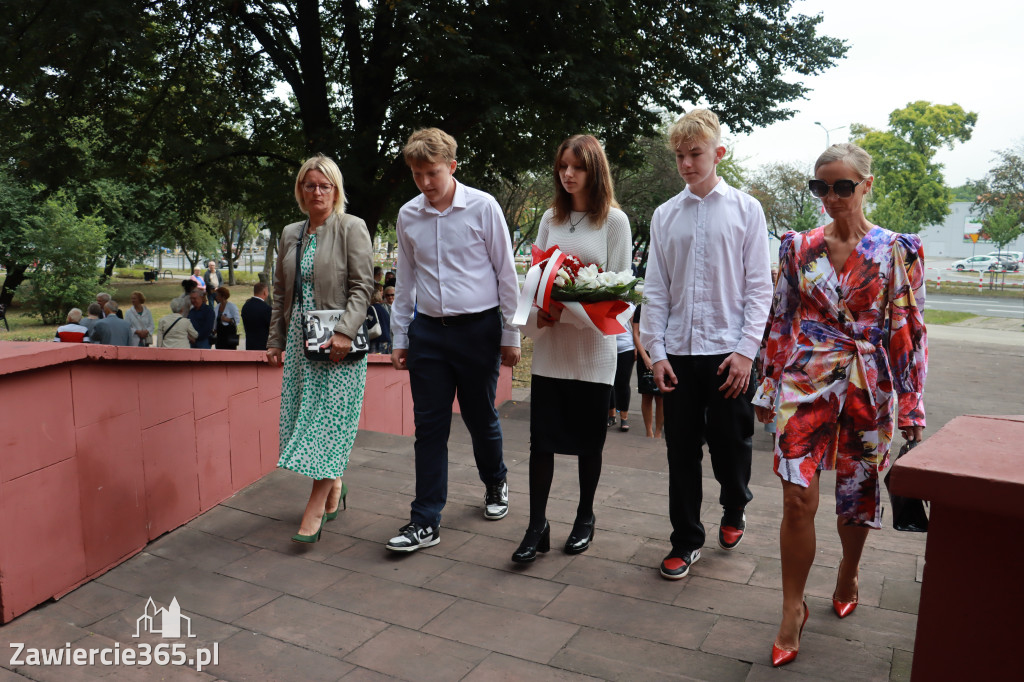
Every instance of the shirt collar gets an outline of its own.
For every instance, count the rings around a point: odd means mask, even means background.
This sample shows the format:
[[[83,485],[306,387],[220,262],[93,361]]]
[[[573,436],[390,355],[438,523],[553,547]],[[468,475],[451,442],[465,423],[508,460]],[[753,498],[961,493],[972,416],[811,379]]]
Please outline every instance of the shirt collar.
[[[453,178],[453,182],[455,182],[455,192],[451,206],[443,213],[446,214],[457,208],[466,208],[466,191],[463,185]],[[422,192],[418,197],[419,204],[418,207],[421,212],[432,212],[436,214],[442,215],[442,213],[437,211],[430,203]]]
[[[699,201],[706,199],[713,194],[723,195],[728,191],[730,187],[723,177],[719,177],[719,180],[709,193],[703,198],[699,197],[692,192],[688,186],[685,187],[683,191],[683,199],[691,199]]]

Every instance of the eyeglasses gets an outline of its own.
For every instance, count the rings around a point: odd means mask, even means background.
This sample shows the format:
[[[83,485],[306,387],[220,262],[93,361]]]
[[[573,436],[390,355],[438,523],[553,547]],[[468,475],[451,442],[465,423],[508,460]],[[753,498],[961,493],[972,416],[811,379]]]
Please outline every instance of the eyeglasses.
[[[385,294],[384,297],[387,298],[394,298],[395,296],[395,294]]]
[[[808,187],[811,193],[818,198],[822,198],[826,197],[830,189],[835,193],[837,197],[845,198],[852,196],[856,187],[864,181],[854,182],[852,180],[844,179],[836,181],[832,186],[821,180],[813,179],[808,181]]]
[[[335,186],[329,183],[322,184],[306,183],[302,185],[304,192],[313,193],[319,189],[322,193],[326,194],[331,192]]]

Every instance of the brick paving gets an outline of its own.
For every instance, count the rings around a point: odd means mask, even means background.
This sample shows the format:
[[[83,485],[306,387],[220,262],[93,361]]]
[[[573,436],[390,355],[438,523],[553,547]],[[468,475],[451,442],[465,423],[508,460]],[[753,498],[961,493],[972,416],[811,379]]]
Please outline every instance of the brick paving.
[[[777,535],[781,512],[780,485],[771,470],[770,437],[757,428],[746,539],[730,554],[717,548],[717,488],[706,465],[704,518],[709,540],[688,578],[673,582],[660,578],[655,567],[668,549],[667,482],[663,442],[643,438],[638,403],[631,415],[632,432],[609,431],[596,509],[597,531],[592,548],[580,556],[567,556],[560,549],[574,519],[577,485],[574,459],[558,456],[549,510],[553,550],[525,567],[509,561],[527,525],[528,406],[526,393],[502,407],[511,500],[511,514],[496,523],[482,518],[483,487],[474,468],[468,435],[457,417],[452,429],[450,489],[439,545],[406,556],[386,552],[383,543],[405,522],[414,487],[412,438],[360,432],[346,477],[350,490],[347,510],[326,526],[322,541],[309,547],[289,542],[308,494],[307,478],[278,470],[192,522],[161,537],[140,554],[55,602],[47,603],[0,629],[0,681],[33,680],[469,680],[909,680],[926,537],[883,530],[870,534],[861,569],[859,609],[842,622],[831,613],[830,598],[841,553],[834,522],[831,474],[826,473],[817,521],[818,549],[807,587],[810,612],[798,661],[777,671],[770,668],[769,651],[777,627],[781,598]],[[1024,335],[1012,335],[1006,343],[978,343],[976,338],[936,334],[931,347],[931,368],[926,396],[931,431],[958,414],[1020,413]],[[148,597],[163,607],[176,597],[196,636],[186,648],[218,646],[219,662],[199,673],[186,667],[68,666],[11,665],[12,641],[36,648],[125,648],[171,641],[149,633],[132,637]]]

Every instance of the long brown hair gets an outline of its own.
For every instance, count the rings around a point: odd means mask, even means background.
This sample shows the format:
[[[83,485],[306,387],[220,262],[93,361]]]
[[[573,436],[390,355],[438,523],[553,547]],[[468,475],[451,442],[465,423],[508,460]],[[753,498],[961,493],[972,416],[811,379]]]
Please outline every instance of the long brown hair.
[[[555,223],[566,223],[573,208],[572,196],[563,187],[559,177],[559,168],[563,153],[570,149],[581,162],[587,174],[588,185],[587,189],[588,213],[593,223],[599,226],[603,224],[607,218],[610,208],[619,206],[614,196],[614,190],[608,162],[601,143],[593,135],[574,135],[562,142],[556,152],[553,171],[555,190],[552,206]]]

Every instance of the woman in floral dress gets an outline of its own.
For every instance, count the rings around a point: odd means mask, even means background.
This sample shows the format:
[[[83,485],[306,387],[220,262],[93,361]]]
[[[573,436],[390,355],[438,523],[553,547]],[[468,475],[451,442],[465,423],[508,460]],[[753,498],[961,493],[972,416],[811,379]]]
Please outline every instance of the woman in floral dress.
[[[843,551],[832,605],[840,619],[852,613],[858,602],[858,564],[869,530],[881,527],[879,470],[885,467],[895,424],[908,442],[920,440],[925,423],[922,395],[927,367],[926,333],[922,315],[925,289],[922,245],[919,237],[894,233],[871,224],[863,214],[864,195],[871,189],[870,156],[858,146],[847,143],[830,146],[817,160],[810,190],[821,199],[833,223],[802,233],[788,232],[782,237],[779,278],[759,362],[764,378],[753,401],[759,421],[769,423],[777,415],[778,436],[775,451],[775,472],[783,480],[784,512],[780,535],[783,591],[783,617],[772,652],[773,666],[794,661],[808,611],[802,595],[815,552],[814,516],[817,508],[820,470],[836,470],[837,525]]]
[[[309,216],[308,220],[285,226],[279,243],[273,290],[273,308],[267,354],[271,365],[284,364],[280,419],[280,459],[277,465],[313,478],[312,490],[298,530],[292,539],[298,542],[317,542],[324,522],[336,518],[347,491],[341,479],[357,432],[366,376],[366,358],[345,362],[358,329],[363,322],[373,289],[371,241],[364,221],[344,213],[345,199],[341,174],[335,162],[321,154],[306,161],[298,172],[294,192],[300,209]],[[329,342],[330,362],[311,361],[304,356],[301,317],[299,310],[345,310]],[[295,290],[297,257],[301,259],[299,267],[301,293]]]

